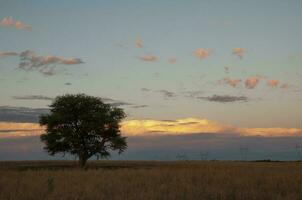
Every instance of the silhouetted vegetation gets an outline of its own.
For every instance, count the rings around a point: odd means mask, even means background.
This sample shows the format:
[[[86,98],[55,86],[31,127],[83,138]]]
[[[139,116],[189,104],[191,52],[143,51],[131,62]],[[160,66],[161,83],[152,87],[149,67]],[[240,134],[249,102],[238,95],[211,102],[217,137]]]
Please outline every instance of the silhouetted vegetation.
[[[76,155],[79,159],[79,163],[81,167],[85,167],[87,161],[91,156],[102,157],[109,157],[112,150],[118,150],[121,154],[127,147],[126,138],[121,136],[119,128],[120,128],[119,124],[125,116],[124,111],[120,108],[115,107],[110,104],[103,103],[101,99],[96,97],[90,96],[83,94],[79,94],[75,95],[66,95],[57,97],[50,106],[50,114],[40,116],[40,125],[46,126],[46,133],[41,135],[41,140],[46,144],[45,149],[50,155],[54,155],[58,153],[68,153],[72,155]]]

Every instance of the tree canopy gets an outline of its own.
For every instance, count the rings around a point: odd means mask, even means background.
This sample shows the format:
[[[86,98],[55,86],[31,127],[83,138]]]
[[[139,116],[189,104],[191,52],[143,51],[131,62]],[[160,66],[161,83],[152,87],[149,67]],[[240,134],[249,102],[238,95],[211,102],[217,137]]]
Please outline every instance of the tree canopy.
[[[68,94],[66,95],[56,97],[50,106],[50,113],[45,115],[40,115],[40,125],[46,126],[46,133],[41,135],[41,141],[45,143],[44,149],[51,155],[59,153],[75,155],[79,158],[80,167],[85,167],[87,160],[93,156],[100,157],[110,157],[110,152],[116,150],[120,153],[126,150],[127,147],[126,138],[122,136],[119,129],[121,120],[127,117],[123,110],[112,105],[102,102],[101,98],[90,96],[83,94],[76,94],[74,95]]]

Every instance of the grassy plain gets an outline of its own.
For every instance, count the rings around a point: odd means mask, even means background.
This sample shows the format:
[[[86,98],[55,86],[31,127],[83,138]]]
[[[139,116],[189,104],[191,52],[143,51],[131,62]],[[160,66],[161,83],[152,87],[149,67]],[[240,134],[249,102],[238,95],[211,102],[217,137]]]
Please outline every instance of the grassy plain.
[[[167,162],[151,161],[101,161],[89,162],[89,170],[80,170],[73,161],[21,161],[19,162],[0,162],[0,199],[3,200],[75,200],[93,200],[98,199],[111,200],[122,199],[131,200],[135,199],[144,200],[154,200],[203,199],[210,200],[214,199],[229,200],[243,199],[260,200],[270,199],[275,200],[302,200],[302,163],[298,162],[247,162],[215,161],[171,161]]]

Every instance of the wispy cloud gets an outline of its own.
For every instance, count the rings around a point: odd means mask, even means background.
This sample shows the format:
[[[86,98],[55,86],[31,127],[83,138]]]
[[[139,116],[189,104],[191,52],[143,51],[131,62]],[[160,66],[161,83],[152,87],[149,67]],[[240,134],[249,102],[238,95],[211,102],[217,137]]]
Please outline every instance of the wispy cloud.
[[[134,104],[126,102],[118,100],[117,100],[110,98],[104,97],[100,97],[100,98],[103,102],[108,103],[114,106],[125,106],[132,105]]]
[[[195,98],[200,96],[200,95],[204,94],[204,92],[199,90],[195,90],[197,91],[185,91],[181,93],[183,93],[185,97]]]
[[[245,96],[239,96],[223,95],[212,95],[214,96],[202,97],[196,97],[199,99],[205,100],[213,102],[225,103],[236,102],[247,102],[249,99]]]
[[[141,88],[141,91],[146,92],[152,91],[150,90],[152,89],[147,88]]]
[[[14,18],[10,17],[4,17],[0,22],[0,26],[6,27],[10,27],[18,29],[31,30],[32,30],[32,27],[20,21],[16,21],[12,19]]]
[[[285,83],[286,84],[283,84],[279,87],[283,90],[288,90],[289,86],[289,85]]]
[[[0,58],[4,57],[13,56],[18,56],[18,53],[14,52],[5,52],[1,51],[3,52],[0,51]]]
[[[210,53],[208,53],[210,52],[202,48],[197,48],[195,51],[195,56],[198,58],[203,59],[209,56]]]
[[[254,76],[247,78],[245,82],[245,87],[248,89],[253,89],[257,86],[259,82],[259,78],[255,76]]]
[[[54,98],[46,96],[40,95],[27,95],[23,96],[13,96],[13,99],[22,100],[53,100]]]
[[[157,57],[153,55],[143,55],[139,57],[140,60],[148,62],[153,62],[157,60]]]
[[[243,48],[236,47],[238,48],[234,48],[232,52],[233,54],[234,55],[235,55],[241,59],[242,59],[245,51]]]
[[[154,91],[157,92],[161,94],[162,94],[165,99],[172,98],[177,96],[174,92],[162,89],[163,90],[158,90]]]
[[[56,56],[51,55],[45,56],[39,56],[35,54],[35,52],[28,50],[25,51],[20,53],[20,59],[19,68],[28,71],[38,70],[42,74],[50,76],[55,74],[56,73],[55,68],[56,65],[69,65],[82,64],[83,62],[81,59],[77,58],[71,58],[69,59],[63,58]]]
[[[18,107],[4,106],[0,106],[0,121],[11,122],[38,122],[38,119],[41,114],[47,114],[49,111],[49,109],[45,108],[34,108]]]

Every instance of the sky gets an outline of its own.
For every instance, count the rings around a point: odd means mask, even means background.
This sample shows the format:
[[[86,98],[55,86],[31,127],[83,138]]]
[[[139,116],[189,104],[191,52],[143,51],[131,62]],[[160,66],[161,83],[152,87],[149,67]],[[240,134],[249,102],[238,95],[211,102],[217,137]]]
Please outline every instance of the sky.
[[[48,0],[0,0],[0,151],[0,160],[31,159],[49,159],[37,137],[45,130],[37,124],[38,115],[48,113],[48,106],[57,95],[83,93],[102,98],[104,102],[111,103],[124,109],[128,117],[123,121],[121,129],[124,135],[129,137],[129,151],[122,157],[113,157],[117,159],[169,159],[176,158],[178,154],[190,154],[193,160],[199,158],[202,152],[212,152],[212,159],[243,159],[248,150],[250,159],[262,159],[271,158],[285,160],[300,159],[302,151],[302,54],[301,37],[302,33],[301,18],[302,2],[297,0],[288,1],[274,0],[237,1],[163,0],[159,1],[141,0],[116,1],[94,0],[89,1],[73,0],[52,1]]]

